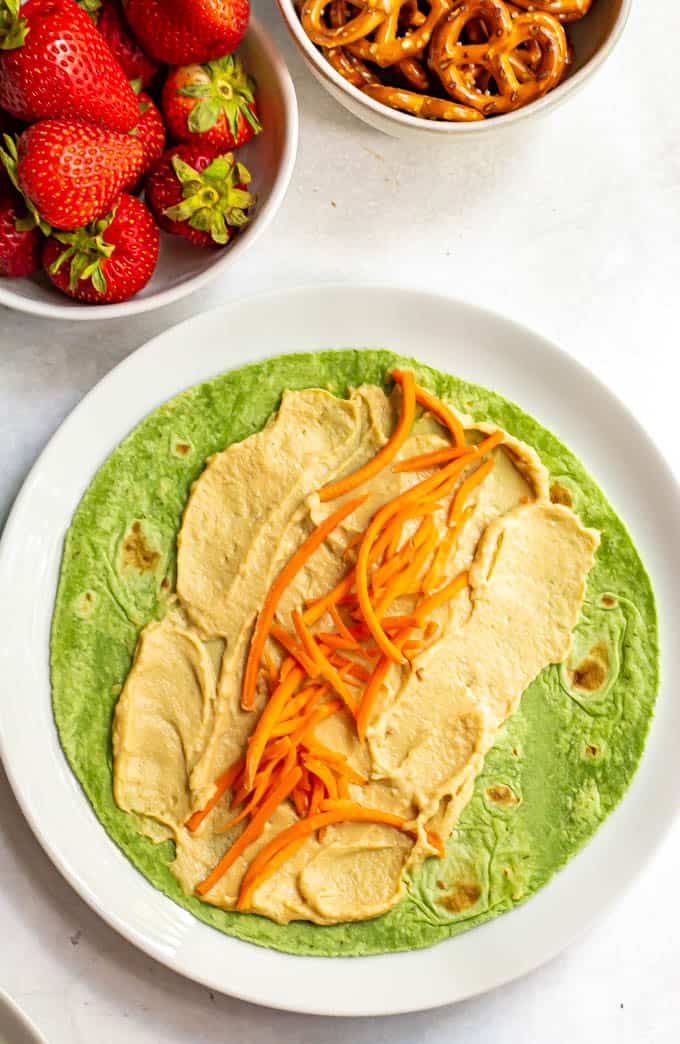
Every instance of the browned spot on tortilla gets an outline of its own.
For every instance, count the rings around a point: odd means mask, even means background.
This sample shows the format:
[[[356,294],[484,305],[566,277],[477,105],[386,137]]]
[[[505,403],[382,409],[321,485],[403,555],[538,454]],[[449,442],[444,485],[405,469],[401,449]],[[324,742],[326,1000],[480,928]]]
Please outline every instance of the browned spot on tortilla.
[[[422,668],[418,668],[415,672],[418,681],[423,681],[424,679],[424,672]]]
[[[511,751],[511,756],[515,758],[519,758],[520,754],[517,748],[513,747]]]
[[[604,594],[601,599],[601,603],[604,607],[609,608],[614,607],[617,603],[616,599],[613,596]]]
[[[191,450],[191,444],[185,442],[181,442],[177,441],[174,446],[174,451],[178,456],[183,457],[187,456]]]
[[[111,688],[111,693],[116,696],[119,695],[122,690],[122,686],[119,684],[114,684]]]
[[[454,888],[454,890],[440,900],[443,906],[455,913],[460,913],[475,905],[481,896],[481,889],[477,883],[471,882],[457,882]]]
[[[599,753],[599,749],[596,745],[592,744],[586,744],[585,749],[585,753],[590,756],[595,757]]]
[[[570,507],[572,506],[573,500],[571,492],[563,485],[561,483],[555,482],[550,486],[550,499],[552,503]]]
[[[519,804],[520,800],[514,792],[511,787],[505,784],[499,784],[486,789],[485,793],[488,799],[504,807]]]
[[[446,884],[443,880],[439,880],[435,883],[437,883],[437,887],[442,890],[446,889],[447,885]]]
[[[590,652],[571,672],[571,682],[573,687],[588,692],[593,692],[601,688],[606,680],[608,671],[608,651],[606,645],[601,642],[592,647]]]
[[[123,565],[133,568],[142,573],[153,570],[156,566],[160,558],[160,552],[150,547],[143,534],[140,521],[134,521],[122,545],[122,553]]]
[[[170,583],[168,577],[164,577],[160,585],[163,590],[168,590],[170,586]]]

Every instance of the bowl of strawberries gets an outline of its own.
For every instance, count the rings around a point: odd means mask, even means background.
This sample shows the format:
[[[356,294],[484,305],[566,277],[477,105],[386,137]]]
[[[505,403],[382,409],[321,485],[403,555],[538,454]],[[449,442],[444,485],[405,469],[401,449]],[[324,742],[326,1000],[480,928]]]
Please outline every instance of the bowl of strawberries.
[[[41,316],[86,319],[122,316],[150,310],[185,296],[219,274],[264,230],[281,204],[293,172],[298,136],[297,102],[290,75],[267,31],[250,13],[249,0],[25,0],[0,0],[0,304]]]

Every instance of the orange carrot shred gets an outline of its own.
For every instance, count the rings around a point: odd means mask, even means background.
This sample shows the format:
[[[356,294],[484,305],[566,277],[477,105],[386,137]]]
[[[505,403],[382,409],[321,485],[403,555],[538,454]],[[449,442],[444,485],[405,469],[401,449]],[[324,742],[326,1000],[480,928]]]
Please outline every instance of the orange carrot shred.
[[[385,468],[394,458],[410,434],[415,417],[416,401],[416,386],[413,374],[409,371],[394,370],[392,376],[402,387],[402,406],[401,413],[397,426],[388,441],[376,455],[365,465],[350,475],[326,486],[318,492],[321,502],[330,501],[357,488]]]
[[[305,653],[301,647],[284,628],[278,624],[274,623],[271,627],[270,632],[271,636],[290,654],[312,679],[316,678],[319,674],[319,670],[317,666]]]
[[[328,811],[322,811],[296,823],[277,835],[266,845],[257,854],[248,868],[242,882],[237,909],[246,909],[251,894],[250,885],[259,878],[260,882],[270,875],[265,872],[278,854],[296,842],[301,842],[322,827],[343,821],[368,822],[380,823],[400,829],[404,828],[405,822],[403,818],[381,810],[368,808],[349,801],[323,802],[322,808],[328,807]],[[274,869],[282,864],[277,862]]]
[[[359,506],[365,502],[367,495],[363,495],[343,504],[319,525],[303,543],[283,568],[269,591],[259,614],[250,646],[244,678],[241,703],[244,710],[250,710],[253,706],[260,660],[280,600],[284,592],[303,567],[315,550],[321,546],[329,535],[343,519]]]
[[[244,767],[245,763],[245,758],[240,758],[229,767],[218,779],[215,784],[215,790],[212,796],[202,809],[194,813],[187,821],[185,825],[191,832],[195,832],[200,825],[219,801],[225,792],[231,788]]]
[[[450,408],[440,399],[425,390],[420,386],[416,386],[416,400],[421,405],[441,422],[448,429],[456,446],[464,447],[466,442],[463,425]]]
[[[468,498],[473,489],[482,484],[495,465],[493,458],[488,458],[470,475],[462,482],[453,499],[450,506],[448,519],[448,523],[451,524],[459,517]]]
[[[322,676],[326,679],[331,686],[342,698],[353,713],[356,709],[356,701],[343,682],[340,676],[318,645],[305,623],[302,616],[297,610],[293,610],[291,615],[295,629],[307,655],[316,663]]]
[[[281,803],[286,799],[295,787],[303,774],[301,768],[296,767],[285,776],[269,796],[232,846],[227,850],[218,863],[208,876],[196,886],[196,891],[201,897],[211,890],[249,845],[260,836],[268,820]]]

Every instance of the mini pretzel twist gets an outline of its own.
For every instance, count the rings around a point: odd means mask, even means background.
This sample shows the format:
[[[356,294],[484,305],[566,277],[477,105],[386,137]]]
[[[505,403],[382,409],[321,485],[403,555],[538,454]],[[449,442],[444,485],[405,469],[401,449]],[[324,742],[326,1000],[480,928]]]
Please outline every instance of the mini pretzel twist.
[[[423,54],[430,41],[436,27],[444,16],[451,8],[452,0],[430,0],[430,10],[425,17],[417,6],[413,6],[412,0],[394,0],[391,10],[377,28],[371,40],[364,38],[358,39],[352,43],[352,53],[366,61],[372,61],[383,69],[396,64],[405,58],[416,58]],[[401,33],[402,26],[406,22],[407,26],[406,31]]]
[[[379,84],[365,86],[363,90],[367,95],[387,106],[403,111],[422,118],[455,122],[469,122],[483,120],[482,114],[467,106],[456,103],[448,99],[443,99],[402,89]]]
[[[352,5],[360,10],[343,24],[334,27],[327,25],[324,19],[324,13],[329,6],[329,0],[305,0],[301,12],[302,25],[310,39],[318,46],[329,48],[345,46],[365,37],[375,30],[386,19],[393,9],[399,10],[400,0],[358,0]]]
[[[561,22],[566,23],[578,20],[587,15],[593,0],[513,0],[517,6],[531,12],[536,11],[542,11],[550,14]]]
[[[366,84],[381,82],[368,64],[357,53],[355,43],[345,48],[324,49],[324,53],[331,64],[341,75],[356,87],[361,88]],[[408,85],[419,91],[425,92],[429,87],[430,82],[427,70],[421,62],[414,58],[404,58],[395,64]],[[349,19],[349,3],[345,0],[331,0],[328,10],[328,22],[333,29],[345,25]],[[419,11],[416,0],[406,0],[402,6],[402,14],[407,25],[422,25],[426,15]]]
[[[566,36],[560,22],[545,12],[528,12],[514,16],[501,0],[465,0],[442,21],[433,36],[429,54],[429,66],[439,77],[446,91],[456,100],[472,107],[486,116],[510,111],[521,107],[543,95],[558,83],[564,71],[568,57]],[[482,20],[488,39],[480,43],[462,42],[467,27],[478,20]],[[493,79],[499,94],[489,94],[489,84]],[[520,50],[529,45],[528,59]],[[540,59],[535,51],[535,43],[540,49]],[[481,70],[489,75],[479,80]]]

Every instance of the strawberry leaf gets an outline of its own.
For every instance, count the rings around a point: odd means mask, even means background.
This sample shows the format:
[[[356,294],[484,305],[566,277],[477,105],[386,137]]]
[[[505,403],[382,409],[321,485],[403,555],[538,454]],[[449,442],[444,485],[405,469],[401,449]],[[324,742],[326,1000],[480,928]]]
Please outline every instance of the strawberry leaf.
[[[22,46],[29,30],[26,19],[20,16],[20,0],[0,0],[0,50],[12,50]]]
[[[212,99],[207,99],[198,103],[191,111],[187,122],[188,128],[192,133],[202,133],[207,131],[214,127],[220,117],[221,111],[220,103]]]

